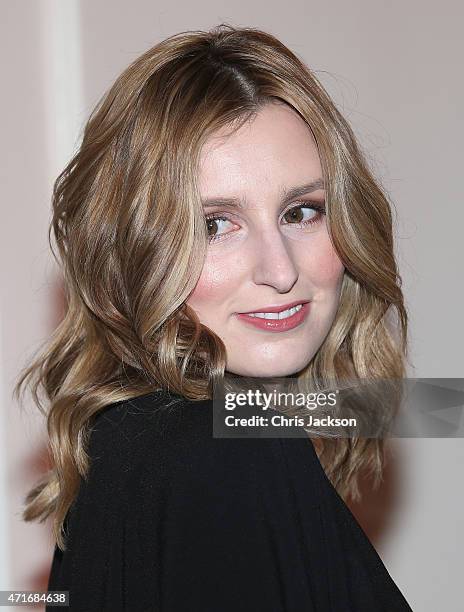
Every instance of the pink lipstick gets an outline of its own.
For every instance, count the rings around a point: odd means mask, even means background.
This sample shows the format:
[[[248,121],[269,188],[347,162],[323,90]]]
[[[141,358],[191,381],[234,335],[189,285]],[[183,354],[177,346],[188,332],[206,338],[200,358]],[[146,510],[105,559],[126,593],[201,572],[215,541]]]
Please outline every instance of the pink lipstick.
[[[239,319],[253,326],[263,330],[279,332],[286,331],[294,328],[303,323],[309,312],[310,306],[310,302],[295,301],[289,304],[273,306],[265,306],[256,310],[251,311],[244,313],[236,313]]]

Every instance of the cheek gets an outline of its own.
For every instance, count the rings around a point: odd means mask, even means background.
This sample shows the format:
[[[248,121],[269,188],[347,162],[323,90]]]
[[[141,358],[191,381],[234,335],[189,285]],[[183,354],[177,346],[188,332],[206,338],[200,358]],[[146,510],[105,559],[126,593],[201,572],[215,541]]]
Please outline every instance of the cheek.
[[[201,275],[196,285],[187,302],[192,307],[200,307],[207,304],[211,306],[217,305],[223,302],[226,297],[230,297],[234,284],[236,275],[234,266],[224,258],[208,255],[205,261]]]
[[[309,272],[315,286],[324,289],[332,289],[336,290],[340,287],[345,268],[330,240],[328,234],[323,234],[314,245],[313,253],[308,259],[305,267]]]
[[[204,269],[193,291],[190,295],[187,301],[188,304],[194,307],[201,304],[205,301],[210,300],[214,292],[214,285],[210,277],[206,274]]]

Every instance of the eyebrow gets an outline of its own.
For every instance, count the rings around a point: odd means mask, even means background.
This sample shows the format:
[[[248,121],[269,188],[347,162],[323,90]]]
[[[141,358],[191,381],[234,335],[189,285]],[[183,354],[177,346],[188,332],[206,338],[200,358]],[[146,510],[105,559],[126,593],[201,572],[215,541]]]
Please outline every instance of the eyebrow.
[[[325,189],[323,178],[320,178],[313,181],[288,189],[283,190],[281,194],[283,206],[290,203],[295,199],[304,195],[320,189]],[[227,206],[240,208],[244,208],[244,203],[242,199],[238,198],[232,198],[213,197],[202,200],[203,207],[216,206]]]

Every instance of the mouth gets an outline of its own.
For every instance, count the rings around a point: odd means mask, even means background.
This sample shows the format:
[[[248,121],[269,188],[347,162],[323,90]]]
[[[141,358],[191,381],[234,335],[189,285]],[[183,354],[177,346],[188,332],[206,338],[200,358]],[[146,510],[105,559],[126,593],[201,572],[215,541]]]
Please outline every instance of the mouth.
[[[294,328],[300,325],[305,321],[309,311],[309,301],[301,301],[279,306],[267,306],[259,310],[242,313],[237,313],[237,317],[244,322],[260,329],[271,331],[286,331]]]

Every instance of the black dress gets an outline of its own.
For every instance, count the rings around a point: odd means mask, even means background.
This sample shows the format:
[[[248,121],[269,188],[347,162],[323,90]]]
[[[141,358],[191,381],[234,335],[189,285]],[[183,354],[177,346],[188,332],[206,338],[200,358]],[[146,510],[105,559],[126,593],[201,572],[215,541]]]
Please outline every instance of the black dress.
[[[233,612],[403,612],[411,609],[357,521],[327,478],[309,438],[215,438],[212,434],[212,401],[194,402],[183,399],[171,406],[166,392],[157,392],[109,406],[96,417],[90,440],[91,470],[65,520],[69,535],[65,553],[55,547],[48,590],[70,590],[70,610],[82,612]]]

